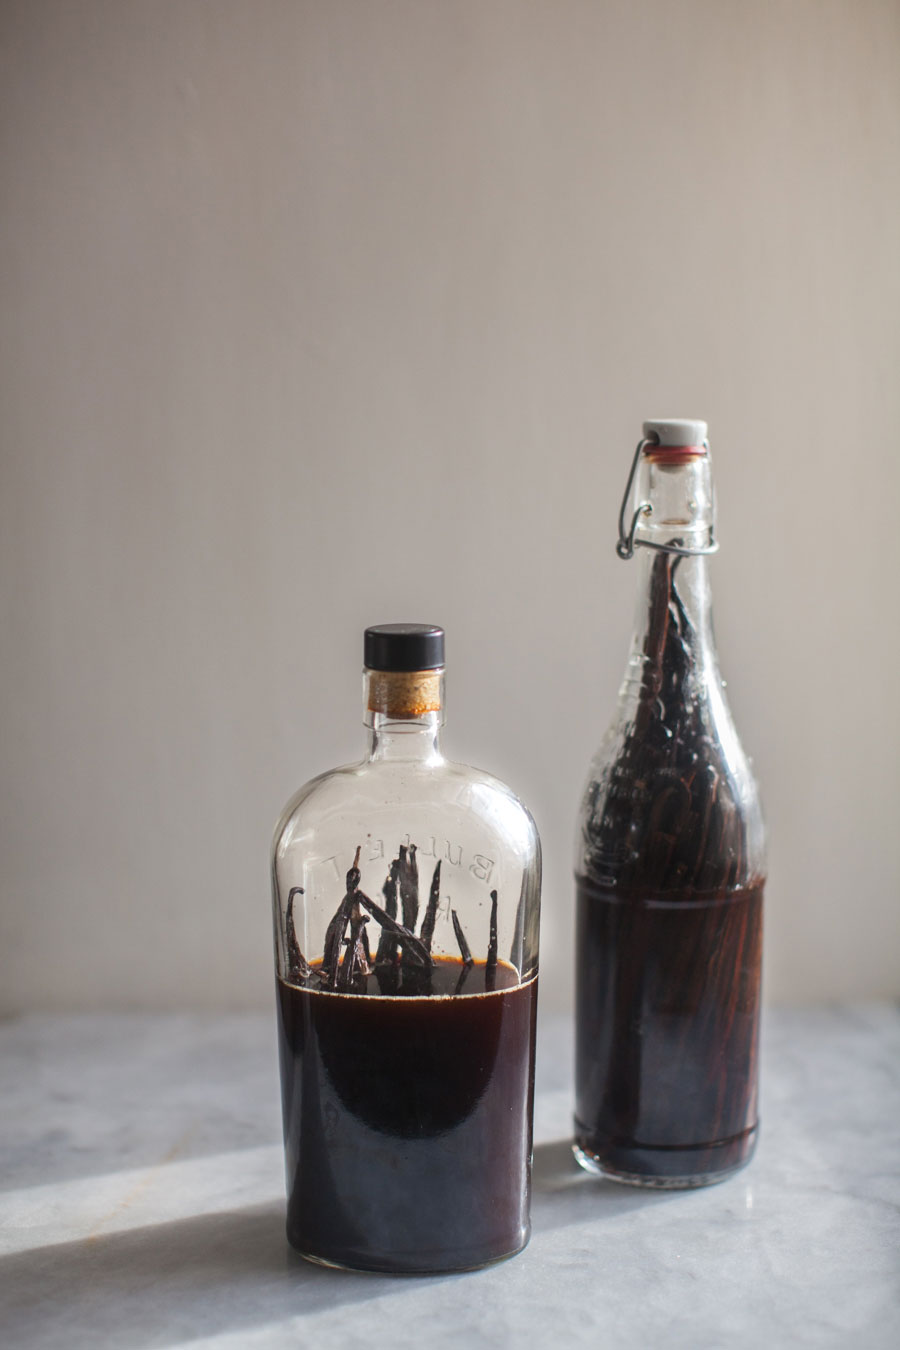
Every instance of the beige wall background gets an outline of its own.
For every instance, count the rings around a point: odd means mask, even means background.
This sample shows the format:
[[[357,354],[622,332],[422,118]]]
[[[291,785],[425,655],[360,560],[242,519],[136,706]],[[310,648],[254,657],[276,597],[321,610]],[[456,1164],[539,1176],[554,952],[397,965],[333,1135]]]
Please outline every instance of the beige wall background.
[[[533,808],[545,840],[544,1007],[567,1005],[570,985],[572,823],[588,761],[612,712],[629,636],[636,571],[614,557],[616,511],[643,416],[688,414],[710,421],[723,548],[712,564],[720,650],[736,717],[763,784],[771,833],[767,993],[781,1001],[899,994],[897,512],[900,407],[900,6],[890,0],[648,0],[644,3],[538,0],[9,0],[2,6],[2,502],[3,704],[0,1006],[3,1010],[271,1006],[267,847],[281,803],[306,778],[361,751],[361,628],[407,617],[445,624],[450,645],[448,750],[503,775]]]

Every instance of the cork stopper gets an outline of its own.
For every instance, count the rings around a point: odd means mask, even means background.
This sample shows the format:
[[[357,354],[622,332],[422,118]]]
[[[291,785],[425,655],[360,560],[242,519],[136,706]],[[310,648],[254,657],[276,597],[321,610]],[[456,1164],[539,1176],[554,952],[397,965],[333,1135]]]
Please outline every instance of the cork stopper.
[[[398,671],[368,670],[367,675],[367,708],[369,712],[381,714],[394,719],[416,718],[441,709],[442,703],[441,694],[442,670]]]

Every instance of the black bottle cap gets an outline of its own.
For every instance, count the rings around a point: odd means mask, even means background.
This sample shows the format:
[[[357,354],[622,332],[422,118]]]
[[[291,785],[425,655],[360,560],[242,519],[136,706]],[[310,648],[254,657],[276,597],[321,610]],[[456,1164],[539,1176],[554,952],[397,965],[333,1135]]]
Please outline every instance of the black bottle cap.
[[[444,630],[438,626],[412,623],[398,623],[373,626],[366,629],[364,636],[364,664],[367,669],[392,672],[404,672],[442,668],[444,664]]]

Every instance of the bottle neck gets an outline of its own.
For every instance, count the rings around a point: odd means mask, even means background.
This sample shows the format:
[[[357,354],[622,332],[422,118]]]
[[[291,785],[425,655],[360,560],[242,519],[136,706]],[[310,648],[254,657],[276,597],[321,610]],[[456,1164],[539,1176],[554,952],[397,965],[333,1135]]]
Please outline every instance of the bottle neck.
[[[699,675],[710,675],[718,668],[713,626],[711,592],[707,556],[680,556],[655,550],[641,548],[636,551],[640,559],[640,573],[637,596],[631,660],[639,662],[645,676],[655,677],[664,664],[664,654],[671,656],[673,649],[687,670],[692,669]]]
[[[698,673],[711,674],[717,665],[713,628],[707,554],[685,555],[664,551],[666,545],[692,549],[707,549],[714,539],[714,502],[708,453],[671,454],[660,448],[644,455],[638,478],[638,502],[644,505],[635,537],[640,569],[632,660],[640,661],[645,675],[654,680],[665,658]],[[657,547],[640,547],[642,541]]]
[[[444,678],[442,670],[410,672],[386,672],[365,670],[363,678],[365,721],[367,730],[367,761],[405,761],[431,765],[443,762],[440,746],[440,732],[444,722],[443,707]]]

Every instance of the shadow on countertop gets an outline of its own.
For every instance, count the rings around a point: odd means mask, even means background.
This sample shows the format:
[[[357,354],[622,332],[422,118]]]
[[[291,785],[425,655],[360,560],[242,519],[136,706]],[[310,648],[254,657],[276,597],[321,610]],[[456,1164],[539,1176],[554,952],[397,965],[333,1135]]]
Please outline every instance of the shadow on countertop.
[[[698,1191],[647,1189],[620,1184],[588,1173],[575,1161],[570,1137],[535,1146],[533,1169],[532,1226],[534,1235],[543,1230],[588,1223],[592,1221],[605,1222],[635,1210],[698,1194]]]
[[[337,1271],[307,1263],[287,1246],[284,1228],[284,1202],[278,1201],[234,1211],[211,1214],[32,1249],[0,1258],[0,1306],[3,1310],[4,1343],[23,1350],[33,1347],[50,1350],[125,1344],[135,1350],[155,1350],[194,1338],[250,1331],[262,1325],[369,1301],[405,1284],[417,1288],[465,1279],[466,1275],[401,1277]],[[572,1224],[604,1223],[635,1208],[666,1202],[674,1193],[634,1190],[590,1177],[576,1165],[568,1139],[539,1145],[534,1154],[533,1236]]]
[[[391,1278],[339,1272],[309,1264],[287,1247],[283,1201],[235,1211],[203,1216],[34,1249],[0,1258],[0,1300],[5,1344],[21,1350],[127,1345],[135,1350],[151,1350],[201,1336],[249,1330],[262,1324],[375,1298],[393,1284]]]

